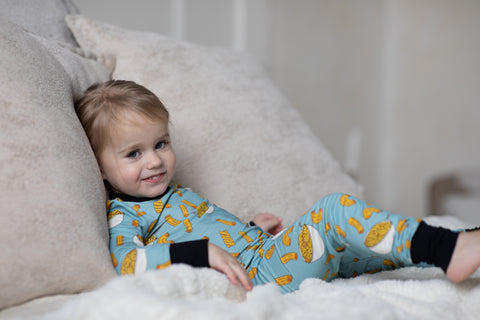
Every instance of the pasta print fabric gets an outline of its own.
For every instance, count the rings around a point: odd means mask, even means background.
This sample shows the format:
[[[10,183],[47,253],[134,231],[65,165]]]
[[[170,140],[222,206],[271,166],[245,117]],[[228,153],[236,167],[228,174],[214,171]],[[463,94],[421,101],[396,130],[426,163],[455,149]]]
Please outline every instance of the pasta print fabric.
[[[348,278],[362,274],[394,269],[400,267],[412,265],[410,253],[411,240],[420,223],[414,218],[408,218],[381,210],[347,194],[336,193],[327,196],[318,201],[312,208],[304,213],[293,225],[274,237],[270,238],[264,246],[265,254],[264,259],[259,260],[254,283],[274,282],[281,286],[282,292],[290,292],[298,289],[303,280],[313,277],[329,281],[339,277]]]
[[[250,226],[226,211],[214,205],[189,189],[176,185],[171,185],[169,190],[160,198],[141,202],[124,201],[120,199],[114,199],[108,202],[108,219],[110,230],[110,247],[115,268],[119,274],[137,274],[148,270],[161,269],[171,264],[169,249],[169,245],[174,243],[206,239],[219,246],[237,258],[246,269],[254,284],[275,283],[280,286],[283,292],[290,292],[298,289],[303,280],[313,277],[329,281],[338,277],[352,277],[364,273],[392,269],[403,266],[412,265],[410,254],[410,241],[418,226],[419,222],[412,218],[406,218],[368,205],[360,199],[344,194],[332,194],[320,200],[291,226],[275,236],[265,233],[258,227]]]
[[[109,209],[108,220],[110,231],[110,247],[115,267],[118,273],[123,274],[141,273],[147,270],[160,269],[170,265],[169,245],[174,243],[206,239],[219,246],[238,258],[246,266],[248,267],[262,245],[271,235],[265,233],[258,227],[250,226],[226,211],[212,204],[187,188],[183,188],[177,185],[171,185],[169,189],[161,198],[140,202],[124,201],[120,199],[112,199],[107,205]]]

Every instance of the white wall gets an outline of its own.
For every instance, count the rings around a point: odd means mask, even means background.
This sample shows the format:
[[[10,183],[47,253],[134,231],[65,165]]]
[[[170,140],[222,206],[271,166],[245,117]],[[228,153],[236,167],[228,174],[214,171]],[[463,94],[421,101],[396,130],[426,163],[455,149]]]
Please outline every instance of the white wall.
[[[366,197],[376,203],[377,174],[379,165],[378,151],[379,90],[382,73],[383,27],[383,0],[345,1],[332,0],[326,1],[307,1],[271,0],[267,16],[270,20],[267,41],[267,65],[272,76],[292,102],[300,111],[313,130],[322,140],[327,147],[344,166],[351,173],[366,187]],[[350,139],[357,132],[361,133],[361,154],[348,154],[347,149]]]
[[[271,76],[331,152],[365,187],[367,200],[396,212],[417,216],[427,213],[427,188],[430,181],[436,175],[465,168],[478,168],[480,163],[480,149],[477,142],[480,138],[480,126],[476,124],[480,116],[480,61],[480,1],[473,0],[241,0],[74,0],[82,13],[91,17],[132,29],[147,30],[175,36],[204,44],[243,47],[264,63]],[[236,5],[245,8],[246,20],[234,10]],[[362,146],[360,153],[353,152],[359,140]],[[172,11],[177,18],[172,20]]]
[[[417,1],[392,1],[392,25],[395,52],[390,63],[392,82],[387,106],[381,106],[389,109],[387,121],[390,125],[388,138],[382,143],[386,154],[383,173],[385,181],[379,196],[398,210],[404,211],[411,210],[419,214],[424,210],[426,198],[426,183],[436,175],[465,168],[480,169],[479,127],[480,112],[480,1],[473,0],[451,1],[447,0]],[[412,205],[407,201],[413,199]]]

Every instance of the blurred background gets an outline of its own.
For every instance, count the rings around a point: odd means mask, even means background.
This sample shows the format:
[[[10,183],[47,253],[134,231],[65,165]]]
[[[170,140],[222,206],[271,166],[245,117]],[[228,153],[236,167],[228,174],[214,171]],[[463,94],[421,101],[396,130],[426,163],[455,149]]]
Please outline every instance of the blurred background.
[[[205,45],[222,46],[249,53],[262,62],[269,75],[348,174],[364,186],[366,199],[371,203],[398,213],[420,217],[434,213],[455,214],[470,222],[479,223],[480,193],[480,121],[480,0],[179,0],[73,0],[83,15],[126,28],[154,32]]]

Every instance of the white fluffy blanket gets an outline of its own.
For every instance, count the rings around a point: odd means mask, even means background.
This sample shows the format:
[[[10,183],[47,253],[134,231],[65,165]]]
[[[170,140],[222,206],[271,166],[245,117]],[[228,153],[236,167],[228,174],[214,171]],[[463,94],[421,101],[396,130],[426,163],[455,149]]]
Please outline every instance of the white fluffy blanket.
[[[211,269],[200,269],[182,265],[175,265],[160,271],[148,272],[140,276],[122,277],[117,278],[95,291],[67,297],[53,308],[30,317],[25,313],[14,313],[22,318],[59,319],[232,319],[433,319],[480,319],[480,272],[476,273],[472,278],[460,284],[450,283],[439,268],[408,268],[369,275],[363,275],[353,279],[339,279],[329,283],[314,279],[305,279],[299,291],[283,296],[275,285],[256,286],[251,292],[246,293],[242,288],[231,285],[225,276]],[[461,226],[454,220],[439,220],[434,218],[429,221],[434,224],[440,222],[454,228]]]
[[[241,288],[231,286],[225,277],[213,270],[205,269],[196,269],[183,265],[177,265],[159,272],[150,272],[137,277],[124,277],[116,279],[99,290],[77,296],[55,312],[47,314],[45,318],[52,319],[220,319],[409,319],[478,319],[480,312],[480,274],[461,284],[454,284],[446,280],[441,270],[436,268],[430,269],[408,268],[371,275],[365,275],[352,279],[341,279],[328,283],[314,279],[305,280],[299,291],[283,296],[275,285],[258,286],[246,295]]]

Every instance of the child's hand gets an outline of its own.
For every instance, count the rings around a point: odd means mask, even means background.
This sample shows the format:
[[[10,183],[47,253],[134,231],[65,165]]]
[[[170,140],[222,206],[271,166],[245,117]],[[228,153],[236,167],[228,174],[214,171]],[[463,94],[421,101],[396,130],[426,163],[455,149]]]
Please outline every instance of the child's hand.
[[[269,213],[260,213],[255,215],[252,221],[264,231],[274,235],[281,231],[283,229],[282,222],[282,218]]]
[[[208,245],[208,258],[210,266],[216,270],[221,272],[225,274],[234,285],[241,283],[244,288],[249,291],[254,287],[249,276],[246,271],[236,258],[235,258],[226,251],[219,247],[209,242]]]

